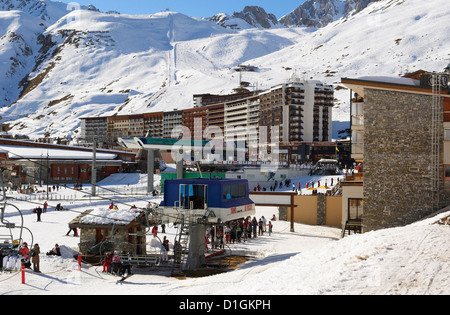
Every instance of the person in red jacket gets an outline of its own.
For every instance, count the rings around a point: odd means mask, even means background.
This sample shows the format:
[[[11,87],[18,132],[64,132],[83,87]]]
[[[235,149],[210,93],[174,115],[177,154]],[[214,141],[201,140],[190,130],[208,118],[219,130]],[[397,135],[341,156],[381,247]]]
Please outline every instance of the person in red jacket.
[[[30,250],[29,249],[26,242],[24,242],[19,250],[19,254],[25,259],[27,260],[29,257]]]
[[[154,238],[158,237],[157,236],[158,229],[157,225],[154,225],[153,229],[152,227],[152,233]]]
[[[110,272],[110,265],[112,261],[112,258],[109,252],[107,254],[106,252],[106,257],[104,258],[103,265],[103,272],[111,273]]]
[[[21,261],[23,266],[24,266],[29,269],[31,266],[31,264],[29,260],[30,251],[28,247],[26,242],[24,242],[20,248],[19,251],[19,255],[22,256]]]

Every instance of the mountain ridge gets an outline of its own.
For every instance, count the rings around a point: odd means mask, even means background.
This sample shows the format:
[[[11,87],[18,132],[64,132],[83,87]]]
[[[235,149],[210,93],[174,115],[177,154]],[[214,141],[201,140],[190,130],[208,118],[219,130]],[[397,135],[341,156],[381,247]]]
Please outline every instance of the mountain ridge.
[[[45,136],[78,138],[80,128],[80,117],[106,116],[189,108],[193,107],[192,94],[229,94],[239,83],[239,75],[232,69],[239,64],[250,64],[258,68],[255,72],[242,73],[243,80],[251,83],[250,89],[267,89],[288,79],[294,71],[299,78],[320,80],[336,87],[336,105],[333,111],[333,122],[349,123],[349,91],[340,85],[340,77],[351,77],[378,74],[395,76],[407,70],[419,70],[441,71],[448,63],[450,47],[448,17],[450,13],[445,0],[435,0],[425,3],[419,0],[381,0],[369,4],[367,8],[349,15],[320,28],[310,27],[289,27],[257,28],[249,26],[243,29],[225,28],[204,19],[189,17],[177,12],[163,12],[148,16],[111,15],[91,10],[74,11],[59,18],[52,23],[19,11],[0,11],[0,29],[3,35],[0,39],[0,69],[5,75],[0,87],[0,115],[12,128],[11,133],[38,137]]]

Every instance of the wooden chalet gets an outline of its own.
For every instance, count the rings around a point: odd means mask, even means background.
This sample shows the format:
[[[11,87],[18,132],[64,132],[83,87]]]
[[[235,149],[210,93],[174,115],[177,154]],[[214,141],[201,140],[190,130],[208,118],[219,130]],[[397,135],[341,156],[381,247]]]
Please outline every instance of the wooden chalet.
[[[134,210],[115,210],[109,209],[104,210],[94,209],[86,211],[78,216],[69,223],[69,228],[75,228],[79,229],[80,242],[79,247],[80,253],[84,255],[103,255],[107,252],[111,252],[116,251],[130,253],[134,255],[146,255],[146,230],[147,224],[144,213]],[[128,214],[124,212],[128,211]]]

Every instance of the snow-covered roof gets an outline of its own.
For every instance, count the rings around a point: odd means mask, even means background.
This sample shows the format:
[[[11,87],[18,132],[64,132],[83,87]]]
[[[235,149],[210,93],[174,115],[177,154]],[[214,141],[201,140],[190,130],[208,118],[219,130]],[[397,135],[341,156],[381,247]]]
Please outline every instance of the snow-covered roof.
[[[358,78],[358,80],[367,81],[379,82],[395,84],[407,85],[416,86],[420,86],[420,82],[421,81],[408,78],[400,77],[379,76],[365,76]]]
[[[80,224],[93,225],[127,225],[134,221],[136,217],[141,211],[134,209],[129,209],[115,210],[104,208],[96,208],[88,214],[82,217],[79,222]]]
[[[49,159],[91,160],[93,156],[93,153],[89,151],[85,151],[57,149],[38,147],[28,147],[20,146],[4,145],[0,145],[0,151],[8,153],[8,158],[19,159],[25,158],[30,159],[34,159],[47,158],[47,154]],[[116,158],[117,154],[110,153],[106,153],[96,152],[96,159],[101,160],[112,160]]]

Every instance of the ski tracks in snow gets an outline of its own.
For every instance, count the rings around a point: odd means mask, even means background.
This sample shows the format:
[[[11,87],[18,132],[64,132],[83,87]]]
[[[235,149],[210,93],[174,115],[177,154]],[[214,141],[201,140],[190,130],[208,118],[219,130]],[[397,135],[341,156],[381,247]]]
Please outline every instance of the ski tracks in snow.
[[[431,229],[427,231],[418,230],[418,233],[425,232],[425,234],[410,250],[412,256],[399,265],[399,270],[395,274],[394,279],[390,280],[381,294],[386,295],[392,294],[396,295],[401,294],[401,295],[418,294],[422,295],[435,294],[440,294],[442,285],[445,287],[448,280],[448,271],[449,260],[440,254],[445,255],[445,253],[440,253],[430,252],[429,242],[427,242],[428,246],[424,247],[425,241],[431,238],[436,238],[433,234],[438,233]],[[430,262],[427,264],[417,264],[418,260]],[[420,269],[417,268],[418,265],[422,265]],[[447,267],[443,267],[444,263]]]

